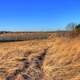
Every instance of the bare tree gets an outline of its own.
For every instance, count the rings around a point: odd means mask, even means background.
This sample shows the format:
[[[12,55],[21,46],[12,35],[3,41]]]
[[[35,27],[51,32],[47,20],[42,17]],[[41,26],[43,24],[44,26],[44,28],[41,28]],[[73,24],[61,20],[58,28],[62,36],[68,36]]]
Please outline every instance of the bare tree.
[[[66,26],[66,30],[69,31],[75,31],[75,27],[78,25],[75,23],[70,23]]]

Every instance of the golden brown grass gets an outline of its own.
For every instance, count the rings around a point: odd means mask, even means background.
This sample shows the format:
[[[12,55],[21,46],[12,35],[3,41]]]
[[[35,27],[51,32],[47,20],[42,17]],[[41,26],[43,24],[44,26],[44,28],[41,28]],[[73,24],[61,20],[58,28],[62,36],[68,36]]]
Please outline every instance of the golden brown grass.
[[[55,37],[53,38],[52,38],[44,40],[36,40],[26,41],[16,42],[12,42],[0,43],[0,80],[26,80],[24,79],[29,80],[80,80],[80,38],[78,37],[74,38],[64,37]]]

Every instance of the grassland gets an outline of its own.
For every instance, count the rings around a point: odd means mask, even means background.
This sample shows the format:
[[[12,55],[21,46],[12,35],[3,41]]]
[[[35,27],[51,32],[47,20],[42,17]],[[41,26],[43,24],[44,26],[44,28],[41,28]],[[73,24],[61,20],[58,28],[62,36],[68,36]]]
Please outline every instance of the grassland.
[[[69,33],[66,32],[65,34],[60,32],[58,33],[47,33],[49,34],[48,38],[41,39],[30,39],[22,41],[8,42],[0,42],[0,80],[80,80],[80,37],[76,37],[74,38],[70,37]],[[10,35],[6,34],[4,34],[8,36]]]

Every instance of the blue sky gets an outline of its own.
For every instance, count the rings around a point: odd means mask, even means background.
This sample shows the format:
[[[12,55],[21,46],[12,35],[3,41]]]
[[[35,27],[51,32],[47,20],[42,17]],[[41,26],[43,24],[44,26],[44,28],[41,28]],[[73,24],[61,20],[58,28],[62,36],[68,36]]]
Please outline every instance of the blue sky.
[[[72,22],[79,23],[80,21],[80,0],[0,0],[0,32],[1,30],[16,31],[38,31],[59,30],[64,29],[64,28],[68,23]]]

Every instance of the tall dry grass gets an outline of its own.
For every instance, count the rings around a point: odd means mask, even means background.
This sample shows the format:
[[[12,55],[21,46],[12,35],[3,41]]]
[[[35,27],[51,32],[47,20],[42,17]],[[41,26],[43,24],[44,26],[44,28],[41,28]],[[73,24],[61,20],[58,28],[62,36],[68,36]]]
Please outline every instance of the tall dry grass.
[[[0,79],[3,80],[19,80],[19,79],[23,80],[27,79],[25,80],[78,80],[80,79],[79,74],[80,76],[80,38],[78,37],[72,38],[68,37],[70,36],[70,33],[64,32],[63,33],[59,32],[60,33],[50,33],[50,38],[46,39],[34,40],[29,41],[8,42],[4,43],[0,42]]]

